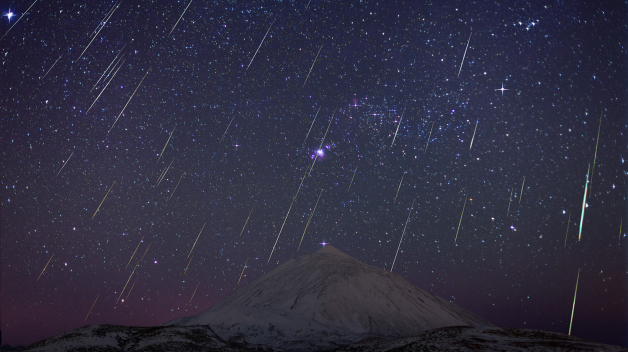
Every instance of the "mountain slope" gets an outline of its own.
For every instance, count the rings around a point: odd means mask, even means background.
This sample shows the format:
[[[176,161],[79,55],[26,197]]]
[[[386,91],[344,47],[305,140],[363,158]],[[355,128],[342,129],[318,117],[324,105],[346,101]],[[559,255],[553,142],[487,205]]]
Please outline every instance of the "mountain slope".
[[[419,333],[436,328],[451,326],[494,326],[489,322],[466,310],[416,287],[398,275],[364,264],[328,245],[314,254],[292,259],[254,281],[199,315],[173,320],[162,325],[209,325],[217,327],[216,333],[224,339],[244,340],[257,345],[270,346],[277,349],[312,348],[313,344],[321,348],[330,348],[369,337],[395,338]]]

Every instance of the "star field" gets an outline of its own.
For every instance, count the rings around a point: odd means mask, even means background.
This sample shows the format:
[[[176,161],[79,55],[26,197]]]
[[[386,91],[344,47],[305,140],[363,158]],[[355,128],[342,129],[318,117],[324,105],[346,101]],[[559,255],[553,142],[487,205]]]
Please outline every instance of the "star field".
[[[626,345],[628,336],[626,247],[627,195],[626,2],[569,3],[512,1],[506,2],[269,1],[163,2],[132,0],[122,2],[62,3],[19,1],[1,4],[2,110],[1,150],[2,270],[1,327],[5,343],[26,345],[87,324],[155,325],[177,317],[198,314],[291,257],[316,252],[324,242],[365,263],[390,270],[422,288],[470,310],[499,326],[568,332],[578,269],[580,274],[571,335],[595,341]],[[580,241],[579,236],[585,184],[588,188]]]

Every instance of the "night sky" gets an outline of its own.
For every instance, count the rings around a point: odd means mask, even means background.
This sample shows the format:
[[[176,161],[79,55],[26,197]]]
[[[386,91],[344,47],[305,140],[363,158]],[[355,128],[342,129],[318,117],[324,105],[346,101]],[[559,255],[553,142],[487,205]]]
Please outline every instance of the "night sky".
[[[417,286],[474,312],[499,326],[568,332],[578,277],[572,335],[600,342],[626,345],[628,336],[627,235],[627,3],[618,1],[349,1],[125,1],[55,2],[26,0],[1,3],[1,100],[2,343],[25,345],[88,324],[155,325],[174,318],[198,314],[288,259],[317,251],[324,242],[365,263],[390,270],[399,247],[393,271]],[[579,241],[585,187],[587,203]]]

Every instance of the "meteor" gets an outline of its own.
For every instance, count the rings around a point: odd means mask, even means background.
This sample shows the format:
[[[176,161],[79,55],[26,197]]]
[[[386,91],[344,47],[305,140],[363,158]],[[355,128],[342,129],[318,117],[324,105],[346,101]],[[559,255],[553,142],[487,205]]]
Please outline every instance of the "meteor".
[[[192,251],[194,248],[203,230],[206,225],[206,223],[205,223],[202,228],[199,232],[199,233],[196,240],[195,241],[194,245],[193,246],[188,255],[188,257],[191,255]]]
[[[198,283],[196,288],[189,302],[189,304],[190,304],[195,294],[195,293],[197,290],[200,284],[200,280],[199,283]]]
[[[463,207],[463,208],[460,219],[458,228],[456,233],[455,244],[457,239],[457,238],[461,223],[462,218],[464,213],[464,210],[466,206],[467,197],[465,197],[465,201]]]
[[[50,71],[56,64],[63,55],[63,53],[53,64],[47,71],[44,76],[40,78],[40,80],[46,77],[47,75]]]
[[[256,205],[254,205],[251,210],[243,227],[239,236],[241,236],[247,224],[252,213],[255,206]]]
[[[512,196],[514,188],[511,188],[511,193],[509,203],[507,214],[507,218],[509,214],[510,205],[511,207]]]
[[[87,109],[86,114],[88,113],[100,97],[104,91],[105,91],[109,84],[113,79],[126,60],[124,60],[118,67],[115,72],[113,76],[109,80],[105,86],[98,95],[90,107]]]
[[[597,154],[598,145],[602,119],[603,113],[603,109],[601,112],[598,130],[597,138],[596,142],[596,146],[594,158],[593,167],[591,171],[591,183],[592,185],[593,172],[595,165]],[[589,190],[589,198],[591,195],[591,190]]]
[[[579,234],[578,241],[580,241],[583,222],[585,209],[586,207],[586,203],[587,189],[588,187],[590,166],[589,164],[589,168],[587,172],[587,177],[585,185],[585,190],[583,200],[582,208],[580,225],[579,230]]]
[[[0,36],[0,40],[2,40],[15,25],[24,17],[32,7],[38,0],[35,0],[29,7],[18,19],[7,31],[1,38]]]
[[[428,142],[427,140],[426,146],[424,152],[425,153],[429,144],[429,140],[430,140],[435,121],[434,120],[431,128],[430,133],[428,137]]]
[[[193,255],[192,255],[188,263],[188,264],[184,270],[184,274],[186,274],[186,272],[190,264],[192,259],[193,259]]]
[[[322,194],[323,190],[321,190],[321,191],[318,198],[314,208],[308,219],[308,221],[305,228],[301,239],[298,247],[297,251],[297,253],[300,248],[300,246],[304,237],[306,231],[313,216],[316,209],[318,203]]]
[[[521,193],[520,191],[520,196],[519,205],[521,202],[522,198],[522,194],[524,187],[525,180],[525,176],[524,176],[522,184]]]
[[[308,137],[312,127],[315,121],[317,116],[320,111],[321,107],[320,106],[314,118],[310,127],[306,136],[302,145],[303,146]]]
[[[129,99],[118,116],[114,122],[107,135],[107,137],[124,111],[139,88],[145,78],[148,74],[152,68],[152,66],[151,66],[142,79]]]
[[[221,143],[228,130],[235,117],[235,115],[234,115],[231,120],[225,131],[222,136],[220,141]]]
[[[407,227],[410,217],[411,211],[412,213],[414,202],[415,202],[414,199],[405,225],[402,234],[398,247],[397,251],[392,264],[390,271],[392,272],[400,247],[401,243]]]
[[[321,47],[320,45],[319,50],[315,58],[315,59],[312,64],[305,81],[302,87],[303,89],[305,85],[306,84],[308,79],[310,75],[314,65],[319,55],[323,45],[321,43]]]
[[[74,62],[76,62],[81,58],[84,53],[89,47],[94,40],[98,35],[99,33],[104,27],[117,8],[119,7],[120,2],[118,2],[118,3],[113,10],[114,11],[111,11],[108,17],[107,17],[102,25],[98,31],[91,40],[80,55]]]
[[[267,262],[267,266],[271,258],[277,243],[279,239],[284,226],[288,216],[291,210],[293,204],[296,198],[296,196],[294,197],[292,201],[289,209],[284,219],[282,226],[278,235],[275,243],[272,250],[268,260]]]
[[[98,295],[89,311],[85,319],[84,318],[84,323],[90,314],[96,302],[99,297],[99,295]]]
[[[349,186],[347,191],[349,191],[353,181],[356,173],[357,171],[358,166],[356,164],[356,168],[355,170]]]
[[[125,265],[125,270],[126,270],[131,261],[134,256],[134,255],[141,244],[143,239],[143,236],[142,238],[138,244],[138,245],[135,250],[126,266]]]
[[[107,193],[101,202],[99,206],[92,217],[91,219],[92,221],[96,214],[97,213],[107,197],[110,191],[115,184],[115,180],[112,185],[109,189]]]
[[[457,77],[459,78],[460,73],[465,59],[467,50],[469,45],[472,33],[473,32],[471,32],[469,37],[467,45],[465,49],[460,67],[459,72]]]
[[[564,245],[564,247],[566,247],[566,243],[569,229],[570,221],[571,212],[570,210],[568,221],[566,235]]]
[[[167,168],[163,171],[158,181],[156,186],[158,186],[163,179],[167,173],[173,162],[175,158],[173,158],[171,162]]]
[[[404,113],[405,113],[405,108],[400,118],[400,120],[397,127],[393,140],[391,144],[391,148],[392,147],[396,138],[398,130],[402,121]]]
[[[117,64],[114,64],[114,63],[122,51],[123,51],[127,44],[126,43],[123,47],[114,58],[103,73],[100,77],[99,79],[94,85],[90,91],[91,94],[91,92],[100,82],[107,72],[109,72],[109,69],[113,63],[115,68]]]
[[[141,259],[137,262],[135,267],[134,268],[120,294],[120,295],[117,300],[116,303],[117,304],[121,297],[123,293],[131,278],[139,264],[143,259],[145,255],[150,247],[151,243],[149,243],[149,245],[146,249],[144,254]]]
[[[470,150],[471,150],[473,143],[477,128],[479,121],[478,119],[476,122],[476,124],[473,135],[470,145]]]
[[[394,199],[394,204],[396,203],[396,199],[398,195],[398,193],[400,189],[403,179],[405,175],[405,172],[402,176],[401,180],[400,181],[396,195]]]
[[[248,64],[246,69],[247,71],[253,61],[261,46],[265,40],[265,39],[273,25],[275,20],[273,20],[273,21],[269,27],[263,39],[257,49],[249,64]]]
[[[157,162],[158,163],[165,150],[165,149],[167,146],[172,136],[175,129],[176,129],[176,124],[175,126],[171,132],[171,133],[163,149],[162,150],[162,151],[159,156]]]
[[[128,300],[128,298],[130,294],[130,293],[134,287],[134,286],[137,281],[138,280],[136,280],[129,291],[128,291],[127,295],[125,299]]]
[[[190,2],[186,7],[181,15],[171,30],[168,35],[169,36],[178,24],[181,19],[187,10],[190,5],[192,1],[193,0],[190,0]]]
[[[572,326],[574,310],[575,310],[575,306],[577,291],[578,284],[579,278],[580,268],[579,268],[576,285],[574,296],[573,304],[569,330],[568,335],[570,335]]]
[[[55,177],[58,176],[58,175],[63,169],[64,168],[71,157],[73,154],[74,152],[74,150],[65,162],[62,167],[59,171],[55,176]]]
[[[184,172],[180,178],[180,179],[168,200],[169,201],[172,197],[176,191],[177,188],[183,177],[186,173]]]
[[[326,135],[333,120],[335,113],[338,110],[336,109],[332,115],[332,116],[329,123],[323,138],[319,147],[318,150],[322,150],[322,149]],[[318,157],[317,153],[314,158],[313,162],[310,168],[309,173],[310,175],[313,168]]]
[[[43,274],[47,267],[54,255],[54,253],[53,253],[46,265],[40,274],[37,280],[38,281],[42,274]]]
[[[239,283],[242,277],[244,271],[246,267],[247,262],[248,264],[248,259],[249,259],[248,257],[243,268],[241,274],[239,278],[237,286],[238,284],[239,286]]]

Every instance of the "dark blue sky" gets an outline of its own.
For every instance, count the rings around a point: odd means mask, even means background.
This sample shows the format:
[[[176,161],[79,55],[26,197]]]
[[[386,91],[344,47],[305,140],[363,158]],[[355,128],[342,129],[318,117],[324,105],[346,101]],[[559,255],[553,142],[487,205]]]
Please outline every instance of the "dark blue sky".
[[[1,22],[2,188],[2,343],[27,344],[88,324],[150,325],[201,312],[235,291],[243,266],[247,263],[240,287],[294,256],[315,252],[324,241],[365,263],[389,270],[403,235],[393,271],[426,290],[466,308],[500,326],[568,332],[578,269],[580,276],[571,334],[599,342],[627,345],[626,195],[627,177],[626,55],[627,3],[445,1],[417,3],[363,1],[195,2],[128,1],[87,3],[5,2]],[[587,172],[590,192],[578,242]],[[303,232],[322,189],[322,195],[307,230]],[[322,142],[323,155],[312,160]],[[407,229],[403,230],[413,201]]]

